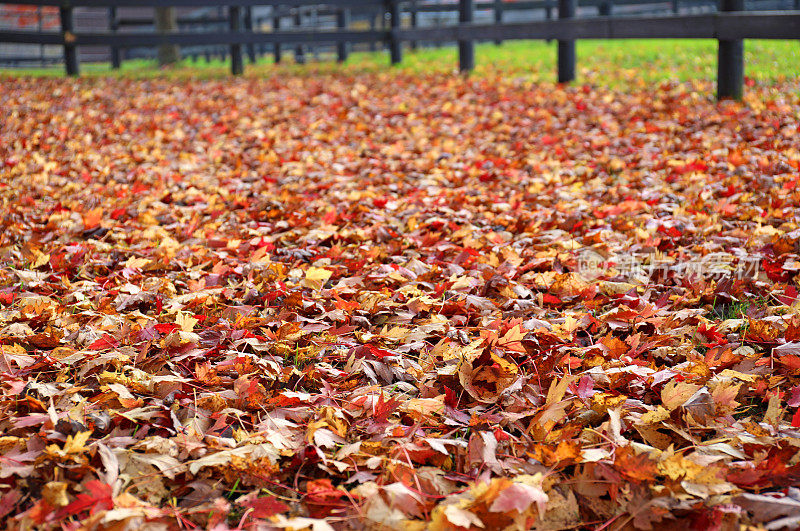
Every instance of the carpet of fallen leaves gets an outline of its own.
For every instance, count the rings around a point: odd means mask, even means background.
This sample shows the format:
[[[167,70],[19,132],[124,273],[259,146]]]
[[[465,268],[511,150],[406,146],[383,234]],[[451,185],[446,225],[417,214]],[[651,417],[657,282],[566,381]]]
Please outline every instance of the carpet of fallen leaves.
[[[449,75],[415,76],[396,74],[208,81],[3,80],[0,131],[0,517],[8,529],[433,529],[737,529],[741,523],[775,529],[800,526],[800,306],[797,301],[800,264],[800,102],[789,86],[751,87],[746,102],[718,104],[680,84],[625,94],[579,86],[565,88],[500,77],[468,80]]]

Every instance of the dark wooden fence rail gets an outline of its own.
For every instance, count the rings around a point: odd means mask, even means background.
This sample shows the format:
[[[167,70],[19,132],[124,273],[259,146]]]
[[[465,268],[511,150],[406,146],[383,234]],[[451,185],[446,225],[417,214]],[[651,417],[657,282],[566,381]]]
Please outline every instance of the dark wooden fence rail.
[[[334,26],[341,29],[349,28],[353,20],[365,22],[374,30],[382,21],[385,6],[373,4],[356,8],[339,8],[323,5],[313,5],[306,8],[284,8],[280,6],[272,7],[268,15],[254,16],[252,7],[245,8],[244,19],[244,30],[251,31],[255,28],[268,26],[275,30],[279,29],[285,19],[289,18],[292,26],[297,29],[296,23],[304,18],[297,10],[305,11],[304,15],[321,28]],[[579,0],[579,7],[596,8],[599,16],[611,16],[614,5],[625,8],[623,14],[662,14],[671,11],[677,14],[679,7],[685,11],[717,9],[717,0]],[[521,1],[481,0],[475,2],[475,11],[483,14],[485,19],[488,13],[496,24],[502,23],[504,18],[527,17],[539,15],[551,20],[558,0],[527,0]],[[401,10],[411,28],[417,28],[421,22],[439,22],[431,18],[457,14],[461,9],[460,3],[443,3],[439,0],[401,0]],[[222,7],[218,7],[216,16],[207,14],[177,17],[177,26],[202,31],[213,31],[228,26],[228,17],[224,15]],[[145,16],[117,18],[117,8],[110,8],[109,13],[109,27],[114,31],[122,27],[153,28],[153,18]],[[251,63],[256,63],[258,57],[267,53],[267,44],[247,45],[247,55]],[[213,49],[205,45],[202,49],[207,62],[211,59],[212,54],[218,55],[224,60],[228,56],[225,47]],[[346,61],[351,48],[349,43],[339,43],[335,50],[338,63]],[[111,60],[113,68],[119,68],[121,56],[119,48],[113,48]],[[775,4],[776,0],[749,0],[756,10],[758,4]],[[279,44],[272,44],[276,62],[280,62],[281,56]],[[296,59],[303,60],[303,47],[295,47]],[[196,48],[187,55],[196,61],[199,55]],[[418,47],[418,41],[411,41],[407,44],[412,50]],[[376,42],[369,43],[371,51],[376,50]],[[503,39],[495,39],[495,44],[501,44]],[[312,45],[315,54],[319,47]]]
[[[60,7],[61,32],[25,31],[0,31],[0,42],[63,46],[65,67],[68,75],[79,75],[77,46],[106,46],[116,49],[134,47],[155,47],[161,44],[194,45],[224,45],[230,48],[232,74],[243,74],[243,47],[261,44],[273,44],[278,55],[281,45],[295,45],[302,55],[302,44],[321,43],[338,45],[340,59],[345,56],[348,43],[388,42],[391,64],[401,63],[403,42],[457,42],[459,50],[459,69],[466,72],[474,68],[474,42],[478,40],[494,41],[518,39],[558,40],[558,82],[569,82],[575,79],[575,41],[579,39],[674,38],[705,38],[719,40],[718,65],[718,98],[738,98],[742,97],[744,65],[743,39],[800,39],[800,11],[743,12],[744,0],[720,0],[720,12],[694,15],[642,16],[619,18],[608,16],[576,18],[576,0],[558,0],[558,19],[526,22],[478,24],[473,23],[476,5],[496,8],[497,1],[458,0],[459,22],[457,26],[401,28],[402,7],[408,3],[397,0],[223,0],[222,4],[228,6],[228,30],[208,32],[141,33],[111,32],[74,32],[73,7],[95,7],[114,8],[136,6],[220,7],[218,0],[0,0],[0,4],[8,3]],[[267,5],[283,9],[322,4],[344,14],[334,29],[284,31],[275,24],[271,32],[253,31],[252,23],[243,25],[242,11],[257,5]],[[389,17],[389,29],[353,30],[347,27],[347,9],[377,9]],[[611,13],[611,0],[588,0],[597,4],[603,13]],[[527,2],[549,8],[549,1]],[[614,4],[635,3],[635,0],[614,0]],[[418,11],[427,6],[415,5]]]

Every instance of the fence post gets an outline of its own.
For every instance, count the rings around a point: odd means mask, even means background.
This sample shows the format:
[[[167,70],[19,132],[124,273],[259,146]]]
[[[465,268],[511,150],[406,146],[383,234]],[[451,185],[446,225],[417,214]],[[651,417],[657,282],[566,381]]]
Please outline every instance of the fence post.
[[[459,71],[465,73],[473,70],[475,65],[474,42],[472,39],[462,39],[458,41],[459,53]],[[474,18],[474,0],[459,0],[459,21],[460,25],[472,24]]]
[[[274,56],[274,60],[275,64],[280,64],[282,57],[282,51],[280,42],[275,42],[273,46]],[[281,27],[281,19],[280,12],[273,17],[273,25],[272,23],[273,32],[280,31]],[[273,8],[277,14],[279,6],[274,6]]]
[[[494,24],[498,25],[502,24],[503,14],[503,4],[502,0],[494,0]],[[495,39],[495,44],[499,46],[502,42],[502,39]]]
[[[552,20],[553,16],[552,10],[553,10],[552,0],[545,0],[545,19],[548,20]],[[548,44],[553,41],[551,39],[545,39]]]
[[[309,28],[317,28],[319,23],[318,10],[317,6],[312,6],[309,13],[310,21]],[[319,48],[316,43],[316,41],[312,41],[309,46],[309,50],[313,55],[314,62],[319,59]]]
[[[111,34],[116,34],[118,29],[117,8],[112,6],[109,10],[109,22]],[[116,70],[120,68],[121,64],[121,58],[120,49],[115,46],[111,46],[111,61],[112,69]]]
[[[264,21],[268,17],[254,17],[253,20],[253,28],[261,32],[264,25]],[[266,45],[263,41],[255,45],[256,55],[257,59],[266,54]]]
[[[243,67],[242,44],[238,43],[230,44],[231,64],[232,75],[239,75],[243,74],[244,67]],[[241,30],[241,8],[238,6],[229,6],[229,27],[231,31],[238,34]]]
[[[678,14],[679,12],[679,0],[672,0],[671,5],[672,3],[672,13],[674,14]]]
[[[368,15],[369,25],[369,30],[375,30],[377,25],[376,22],[378,17],[374,15]],[[369,50],[373,52],[377,50],[377,45],[376,41],[372,40],[369,44]]]
[[[350,24],[350,10],[345,8],[337,10],[337,28],[341,30],[346,30]],[[341,63],[345,62],[347,60],[349,52],[349,43],[344,41],[340,41],[337,46],[337,61]]]
[[[389,40],[390,52],[390,62],[392,65],[399,64],[402,59],[402,44],[397,35],[397,33],[400,29],[401,16],[400,15],[400,5],[399,0],[388,0],[388,6],[390,17],[390,36]]]
[[[252,6],[245,7],[244,18],[244,28],[247,33],[253,33],[254,26],[253,25],[253,15]],[[251,64],[256,63],[256,52],[254,44],[251,43],[246,46],[248,58]]]
[[[302,43],[298,43],[295,47],[295,62],[298,64],[305,64],[305,60],[304,47]],[[296,28],[302,28],[302,12],[299,6],[296,10],[294,17],[294,24]]]
[[[718,87],[717,96],[720,100],[726,98],[739,99],[743,96],[744,73],[744,45],[742,39],[718,40]],[[727,12],[740,11],[744,9],[744,0],[720,0],[720,11]]]
[[[66,73],[69,76],[75,76],[79,75],[79,64],[76,46],[74,43],[75,39],[74,30],[73,7],[67,6],[65,7],[60,7],[61,32],[64,43],[64,58]]]
[[[576,61],[575,48],[575,42],[572,38],[568,40],[558,40],[558,83],[567,83],[575,80],[575,65]],[[576,9],[576,0],[559,0],[559,19],[564,20],[574,18]]]
[[[215,53],[219,54],[220,60],[224,62],[227,58],[227,50],[225,46],[218,47],[220,48],[215,48],[216,52]],[[220,5],[217,9],[218,18],[222,20],[224,15],[224,8]],[[224,29],[225,24],[223,22],[220,28],[221,30]]]
[[[604,0],[598,7],[599,12],[599,16],[608,17],[612,15],[613,7],[613,0]]]
[[[414,29],[418,27],[418,17],[417,0],[411,0],[409,7],[410,13],[410,28]],[[418,42],[415,40],[409,42],[410,49],[416,50],[418,46]]]
[[[42,6],[37,6],[37,21],[38,31],[40,34],[43,30],[43,19],[44,15]],[[39,51],[40,64],[43,68],[46,66],[45,57],[45,48],[43,44],[39,44]]]

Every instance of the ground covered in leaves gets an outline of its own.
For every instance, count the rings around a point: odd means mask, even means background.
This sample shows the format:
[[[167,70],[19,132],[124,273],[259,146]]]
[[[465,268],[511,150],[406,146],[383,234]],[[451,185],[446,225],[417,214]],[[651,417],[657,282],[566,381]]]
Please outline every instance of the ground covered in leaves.
[[[499,77],[473,78],[395,74],[212,81],[4,80],[0,92],[4,118],[0,124],[0,375],[0,514],[5,528],[166,529],[484,529],[657,528],[732,529],[743,523],[780,530],[800,525],[800,321],[798,300],[800,185],[800,103],[795,86],[750,87],[745,103],[718,103],[679,84],[624,94],[589,87],[558,87]]]

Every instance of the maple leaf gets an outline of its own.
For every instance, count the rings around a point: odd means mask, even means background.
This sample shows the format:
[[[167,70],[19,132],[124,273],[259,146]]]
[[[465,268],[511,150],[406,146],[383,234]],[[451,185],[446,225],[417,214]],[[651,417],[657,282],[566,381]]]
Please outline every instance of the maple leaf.
[[[114,338],[108,334],[106,334],[99,339],[95,341],[87,347],[91,350],[104,350],[114,348],[119,346],[119,342]]]
[[[64,444],[63,449],[56,445],[49,445],[44,451],[53,458],[60,460],[81,460],[84,453],[88,451],[86,444],[92,433],[91,431],[83,431],[73,435],[68,435]]]
[[[261,497],[242,502],[243,506],[253,509],[252,514],[254,518],[269,518],[275,515],[289,511],[289,506],[273,497]]]
[[[16,490],[11,490],[3,495],[0,499],[0,518],[4,517],[12,511],[22,496],[20,492]]]
[[[762,523],[769,523],[768,528],[775,529],[797,526],[800,522],[800,490],[792,486],[786,494],[774,492],[762,494],[744,493],[734,497],[734,502],[739,506],[752,513],[754,521]]]
[[[514,483],[502,491],[494,500],[491,505],[489,510],[495,512],[505,512],[516,511],[523,514],[533,503],[537,505],[540,514],[544,514],[544,509],[549,499],[546,493],[540,488],[522,483]]]
[[[386,422],[390,414],[397,409],[401,402],[395,398],[390,398],[389,400],[385,400],[383,394],[379,394],[377,401],[373,400],[372,405],[372,417],[379,422]]]
[[[102,220],[103,216],[103,210],[100,206],[87,212],[83,214],[83,218],[84,230],[88,231],[97,228]]]
[[[176,323],[182,331],[187,332],[192,332],[195,326],[200,320],[193,317],[187,314],[179,312],[176,317]]]
[[[345,501],[348,495],[345,491],[335,488],[329,479],[325,478],[316,480],[309,481],[306,487],[306,498],[312,510],[312,516],[315,518],[320,518],[328,516],[333,513],[336,509],[346,506],[349,502]]]
[[[325,268],[310,267],[306,272],[305,278],[303,281],[303,285],[312,289],[317,290],[321,289],[325,282],[329,280],[333,273]]]
[[[526,335],[526,331],[521,324],[517,324],[506,332],[502,337],[498,339],[497,344],[500,348],[514,352],[527,353],[521,342]]]
[[[615,463],[618,471],[634,481],[642,482],[653,481],[657,473],[656,464],[645,453],[636,454],[627,447],[617,449]]]
[[[500,357],[493,352],[491,347],[486,347],[482,352],[470,354],[461,361],[459,372],[459,381],[466,391],[475,399],[484,402],[495,402],[503,392],[513,384],[517,377],[519,370],[516,365]]]
[[[791,81],[758,81],[742,102],[720,105],[702,96],[714,89],[708,81],[638,85],[622,92],[594,82],[578,87],[519,82],[516,68],[497,61],[469,80],[445,73],[373,72],[351,64],[335,74],[257,76],[246,80],[189,80],[174,71],[146,81],[123,76],[80,80],[6,77],[0,90],[11,110],[0,123],[0,383],[4,430],[0,437],[0,518],[33,527],[127,525],[133,522],[185,529],[243,526],[330,530],[335,525],[434,530],[674,525],[796,527],[797,448],[785,441],[800,424],[800,319],[797,314],[800,103]],[[618,79],[629,75],[610,62],[590,75]],[[58,9],[44,9],[43,27],[58,27]],[[27,21],[39,16],[36,7],[9,7]]]
[[[473,526],[480,528],[485,528],[485,526],[479,517],[470,511],[454,505],[448,505],[444,510],[442,514],[450,524],[457,527],[469,529]],[[445,527],[435,527],[435,529],[444,529]]]
[[[66,516],[72,516],[88,510],[90,514],[94,514],[99,511],[112,509],[114,506],[112,487],[98,480],[90,480],[85,485],[86,492],[78,494],[75,500],[61,509],[58,514],[58,518],[63,518]]]
[[[685,382],[680,382],[673,380],[665,385],[661,393],[661,399],[664,406],[671,411],[685,404],[695,393],[701,389],[701,385],[692,384]]]

